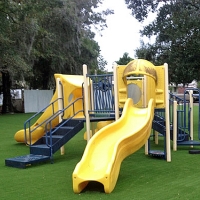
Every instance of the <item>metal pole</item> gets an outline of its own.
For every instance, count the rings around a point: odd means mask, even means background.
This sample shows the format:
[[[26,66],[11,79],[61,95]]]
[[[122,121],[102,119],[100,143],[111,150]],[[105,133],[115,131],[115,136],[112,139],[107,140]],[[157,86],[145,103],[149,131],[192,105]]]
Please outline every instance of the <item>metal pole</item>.
[[[166,126],[166,148],[167,158],[167,162],[171,162],[171,154],[170,139],[170,122],[169,118],[170,120],[169,107],[169,99],[168,84],[168,64],[166,63],[164,64],[165,72],[165,100],[166,104],[165,102],[166,107],[165,110]]]
[[[177,151],[177,101],[173,101],[173,150],[176,151]]]
[[[89,97],[88,86],[89,88],[88,84],[87,71],[87,65],[84,64],[83,67],[84,84],[84,98],[85,104],[84,102],[85,108],[83,109],[85,109],[86,125],[87,141],[88,143],[90,139],[90,120],[88,110],[89,112]]]
[[[193,104],[193,90],[191,90],[189,91],[190,101],[189,105],[190,109],[190,117],[189,115],[190,119],[189,122],[190,120],[190,137],[192,141],[194,137],[193,128],[193,122],[194,124],[193,120],[194,122],[193,118],[194,114],[193,116],[194,111]],[[193,146],[190,147],[193,148]]]
[[[113,66],[114,81],[114,96],[115,102],[114,100],[115,106],[115,120],[119,119],[119,107],[118,92],[118,84],[117,69],[117,63],[115,62],[114,61]]]
[[[60,78],[57,78],[56,81],[56,86],[58,93],[58,109],[59,111],[63,110],[63,105],[62,101],[63,97],[62,94],[62,88],[60,82],[61,84],[61,82]],[[60,149],[61,156],[62,155],[66,154],[65,153],[65,150],[63,145]],[[62,114],[60,111],[59,118],[59,123],[63,122],[62,121]]]

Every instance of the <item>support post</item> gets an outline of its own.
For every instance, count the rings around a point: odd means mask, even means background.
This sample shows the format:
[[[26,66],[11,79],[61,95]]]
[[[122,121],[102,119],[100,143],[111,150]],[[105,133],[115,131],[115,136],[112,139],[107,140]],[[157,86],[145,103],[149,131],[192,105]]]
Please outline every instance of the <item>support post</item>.
[[[190,119],[190,137],[193,142],[194,134],[193,129],[193,125],[194,121],[193,123],[193,118],[194,114],[193,116],[194,111],[193,106],[193,90],[191,90],[189,91],[190,101],[189,105],[190,107],[190,117],[189,115]],[[190,147],[193,148],[193,146]]]
[[[119,118],[119,107],[118,92],[118,83],[117,79],[118,81],[117,72],[117,63],[115,62],[114,61],[113,66],[114,81],[114,96],[115,102],[114,100],[115,106],[115,120],[118,120]]]
[[[90,92],[91,96],[90,95],[91,99],[90,97],[91,100],[91,109],[94,110],[94,97],[93,93],[94,95],[93,86],[93,80],[91,80],[90,83],[90,88],[91,94]],[[91,130],[91,135],[92,137],[95,133],[95,126],[94,122],[91,122],[91,126],[92,132]],[[96,73],[96,69],[95,71],[95,75],[98,75]]]
[[[170,136],[170,121],[169,104],[169,99],[168,84],[169,80],[168,82],[168,64],[166,63],[164,64],[165,74],[165,107],[166,105],[165,109],[165,113],[166,125],[166,148],[167,158],[166,156],[167,162],[171,162],[171,153]]]
[[[56,81],[56,87],[58,91],[58,109],[59,111],[63,110],[63,100],[62,91],[61,82],[60,78],[57,78]],[[60,149],[61,156],[62,155],[66,154],[65,153],[65,150],[63,145]],[[60,112],[59,117],[59,123],[63,122],[62,121],[62,112]]]
[[[154,140],[155,144],[159,145],[158,144],[158,139],[159,135],[158,137],[159,134],[156,130],[154,135],[155,139],[155,142]]]
[[[146,142],[145,145],[145,155],[148,155],[149,151],[148,153],[149,147],[149,141],[148,140],[149,140],[148,138]]]
[[[177,151],[177,101],[173,101],[173,151]]]
[[[89,86],[87,74],[87,65],[84,64],[83,67],[84,84],[84,101],[85,109],[84,107],[85,112],[86,124],[87,142],[89,142],[90,138],[90,120],[88,110],[89,112],[89,95],[88,88]]]

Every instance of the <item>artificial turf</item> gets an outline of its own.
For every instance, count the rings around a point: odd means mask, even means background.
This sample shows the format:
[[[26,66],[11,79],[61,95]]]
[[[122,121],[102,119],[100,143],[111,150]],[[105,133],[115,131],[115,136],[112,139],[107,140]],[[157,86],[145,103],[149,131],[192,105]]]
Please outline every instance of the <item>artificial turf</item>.
[[[178,199],[185,200],[198,200],[200,197],[200,167],[200,154],[188,154],[189,147],[179,147],[177,152],[172,152],[172,162],[169,163],[162,159],[154,158],[144,155],[144,147],[135,153],[127,157],[122,163],[118,180],[115,188],[111,194],[105,194],[102,185],[91,182],[81,194],[74,194],[72,187],[72,174],[75,167],[81,158],[87,142],[83,138],[84,130],[80,132],[65,145],[66,154],[61,156],[59,151],[54,156],[54,164],[48,162],[42,164],[34,165],[25,169],[14,168],[5,166],[5,159],[17,156],[29,154],[29,147],[16,142],[13,137],[16,131],[23,128],[23,122],[33,114],[7,114],[5,115],[0,115],[0,199],[4,200],[34,200],[38,199],[43,200],[54,200],[75,199],[84,200],[88,199],[101,200],[119,200],[123,199],[132,200],[174,200]],[[164,149],[161,141],[156,148]],[[152,149],[155,146],[152,140]],[[197,132],[195,127],[195,135]],[[200,147],[195,148],[200,149]]]

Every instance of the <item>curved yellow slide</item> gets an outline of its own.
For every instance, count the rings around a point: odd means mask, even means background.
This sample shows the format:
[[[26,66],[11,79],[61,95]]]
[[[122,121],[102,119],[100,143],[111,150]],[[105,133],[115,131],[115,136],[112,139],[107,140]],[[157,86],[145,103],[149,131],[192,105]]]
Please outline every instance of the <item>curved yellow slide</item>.
[[[53,115],[52,107],[48,107],[45,111],[40,117],[30,128],[30,130],[34,130],[32,134],[31,135],[31,144],[33,144],[40,138],[45,134],[45,127],[46,123],[44,123],[43,122]],[[15,133],[14,138],[17,142],[20,142],[25,143],[25,133],[23,128]],[[58,117],[54,119],[52,123],[52,127],[54,127],[58,124],[59,120]],[[29,136],[29,130],[27,127],[26,131],[27,143],[30,143]],[[55,101],[58,97],[57,96],[57,91],[56,91],[53,96],[51,100],[51,102]],[[54,110],[57,111],[58,109],[58,105],[57,101],[54,105]],[[42,122],[44,124],[40,126],[39,126]]]
[[[73,102],[73,101],[82,97],[82,90],[83,76],[79,75],[71,75],[55,74],[55,79],[60,78],[61,82],[62,82],[63,88],[64,94],[63,92],[64,98],[64,107],[66,107]],[[55,103],[48,107],[40,117],[29,129],[33,131],[31,135],[31,144],[33,144],[40,138],[45,134],[45,128],[46,122],[54,113],[58,111],[58,101],[55,101],[58,97],[58,90],[56,87],[56,90],[50,102],[50,103],[55,102]],[[18,142],[26,143],[25,142],[25,133],[24,129],[17,131],[14,136],[14,139]],[[74,105],[74,112],[79,112],[77,111],[83,110],[83,104],[81,100],[77,101]],[[65,111],[64,117],[65,119],[71,117],[69,116],[73,116],[73,107],[71,107],[71,108]],[[55,127],[59,122],[59,120],[57,116],[52,122],[52,127]],[[29,130],[27,127],[26,132],[27,143],[30,143],[29,134]],[[76,117],[84,118],[83,117],[83,115],[81,111]]]
[[[85,150],[81,160],[76,166],[72,176],[73,182],[73,189],[75,193],[80,193],[87,185],[91,181],[95,181],[99,182],[103,184],[105,193],[111,193],[115,187],[118,177],[120,169],[121,161],[129,155],[135,152],[143,146],[149,137],[151,131],[152,123],[154,112],[154,106],[153,99],[150,100],[148,104],[148,108],[138,108],[134,107],[132,99],[128,98],[126,102],[123,111],[123,113],[120,119],[108,125],[97,132],[91,139],[88,143]]]

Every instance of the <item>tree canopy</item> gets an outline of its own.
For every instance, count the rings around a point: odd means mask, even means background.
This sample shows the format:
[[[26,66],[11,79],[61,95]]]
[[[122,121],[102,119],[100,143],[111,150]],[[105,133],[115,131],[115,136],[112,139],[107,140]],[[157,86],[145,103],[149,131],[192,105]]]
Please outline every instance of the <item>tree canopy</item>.
[[[125,65],[129,63],[129,62],[133,60],[133,58],[131,58],[127,52],[125,52],[122,57],[120,57],[118,61],[115,62],[119,65]]]
[[[154,1],[144,0],[140,1],[130,0],[125,0],[128,8],[132,10],[132,15],[137,19],[142,22],[148,16],[149,12],[157,12],[157,17],[153,22],[146,26],[141,31],[141,35],[149,37],[153,36],[157,37],[154,44],[142,44],[141,47],[136,50],[136,55],[140,57],[143,56],[144,59],[146,56],[154,62],[158,64],[162,64],[166,61],[169,65],[169,78],[170,82],[188,84],[194,79],[199,80],[200,70],[199,71],[200,59],[200,39],[199,41],[200,33],[199,29],[200,19],[200,0],[168,0]]]
[[[90,70],[98,69],[98,58],[101,57],[101,71],[107,62],[103,60],[100,52],[100,48],[98,44],[94,39],[94,34],[91,30],[91,25],[100,30],[106,28],[106,16],[114,12],[111,10],[106,10],[100,13],[94,10],[102,4],[102,0],[50,0],[1,0],[0,5],[0,71],[2,74],[4,98],[10,90],[9,88],[13,83],[10,81],[21,80],[29,84],[30,88],[36,89],[47,89],[52,87],[54,73],[78,74],[82,74],[82,66],[85,62],[89,66]],[[4,105],[8,104],[6,99]],[[4,84],[8,82],[11,84]]]

